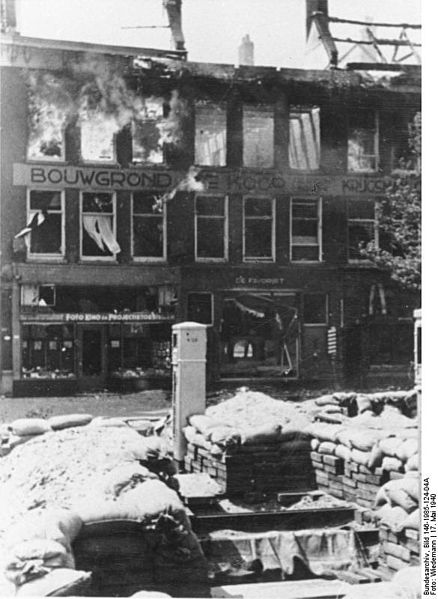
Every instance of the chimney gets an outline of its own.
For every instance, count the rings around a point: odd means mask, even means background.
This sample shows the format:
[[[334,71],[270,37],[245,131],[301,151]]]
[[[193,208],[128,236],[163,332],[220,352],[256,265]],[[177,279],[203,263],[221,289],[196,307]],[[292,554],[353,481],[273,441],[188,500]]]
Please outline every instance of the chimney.
[[[312,16],[314,12],[320,12],[327,16],[328,16],[328,0],[306,0],[306,37],[308,37],[310,31],[312,20]]]
[[[247,33],[242,39],[241,43],[238,48],[238,64],[244,66],[254,66],[254,44]]]
[[[16,21],[16,17],[15,0],[1,0],[0,8],[1,12],[1,32],[5,33],[8,32],[15,32],[17,24]]]
[[[163,0],[163,4],[167,12],[169,24],[171,31],[174,47],[177,50],[186,52],[184,35],[182,29],[182,0]]]

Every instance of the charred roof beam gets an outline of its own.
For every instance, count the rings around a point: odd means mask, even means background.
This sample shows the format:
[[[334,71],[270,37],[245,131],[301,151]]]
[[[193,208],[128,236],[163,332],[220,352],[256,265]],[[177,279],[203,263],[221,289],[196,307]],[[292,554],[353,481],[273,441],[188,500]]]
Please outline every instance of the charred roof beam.
[[[169,25],[172,33],[173,42],[175,47],[175,50],[186,53],[185,41],[182,26],[182,0],[163,0],[163,5],[167,12]]]

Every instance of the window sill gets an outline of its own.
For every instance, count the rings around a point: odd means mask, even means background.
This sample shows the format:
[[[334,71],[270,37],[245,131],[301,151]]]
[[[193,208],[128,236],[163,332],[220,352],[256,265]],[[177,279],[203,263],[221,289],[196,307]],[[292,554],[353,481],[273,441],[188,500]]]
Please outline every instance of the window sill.
[[[64,255],[61,256],[57,256],[48,254],[44,254],[38,255],[33,254],[27,256],[27,262],[44,262],[48,261],[51,262],[63,263],[67,263],[67,261]]]
[[[318,265],[323,264],[326,262],[323,260],[290,260],[290,264],[297,265],[301,265],[299,264],[306,265]]]
[[[201,258],[195,257],[195,262],[198,263],[222,263],[220,264],[226,263],[228,262],[228,258]]]
[[[156,258],[140,257],[136,256],[138,257],[133,257],[132,260],[134,263],[138,263],[143,264],[141,263],[156,264],[167,264],[167,258]]]
[[[273,258],[256,258],[244,257],[243,260],[244,263],[275,263],[275,259]]]

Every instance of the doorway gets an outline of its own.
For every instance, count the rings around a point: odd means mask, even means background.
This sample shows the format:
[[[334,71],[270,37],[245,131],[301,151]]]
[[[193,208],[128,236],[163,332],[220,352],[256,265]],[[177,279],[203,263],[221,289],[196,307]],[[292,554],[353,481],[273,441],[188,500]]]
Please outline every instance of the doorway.
[[[82,326],[78,327],[79,335],[79,389],[85,391],[104,388],[105,383],[107,366],[106,361],[104,337],[104,326]]]

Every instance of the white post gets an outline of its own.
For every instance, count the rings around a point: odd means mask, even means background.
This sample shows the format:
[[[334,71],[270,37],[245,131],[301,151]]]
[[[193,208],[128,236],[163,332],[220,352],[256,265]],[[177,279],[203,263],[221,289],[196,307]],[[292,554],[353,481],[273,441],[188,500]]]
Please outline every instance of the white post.
[[[182,430],[188,423],[188,417],[195,414],[204,413],[206,406],[206,325],[193,322],[184,322],[172,326],[172,356],[173,376],[172,395],[173,417],[173,433],[174,457],[177,462],[183,462],[186,450],[186,441]]]

